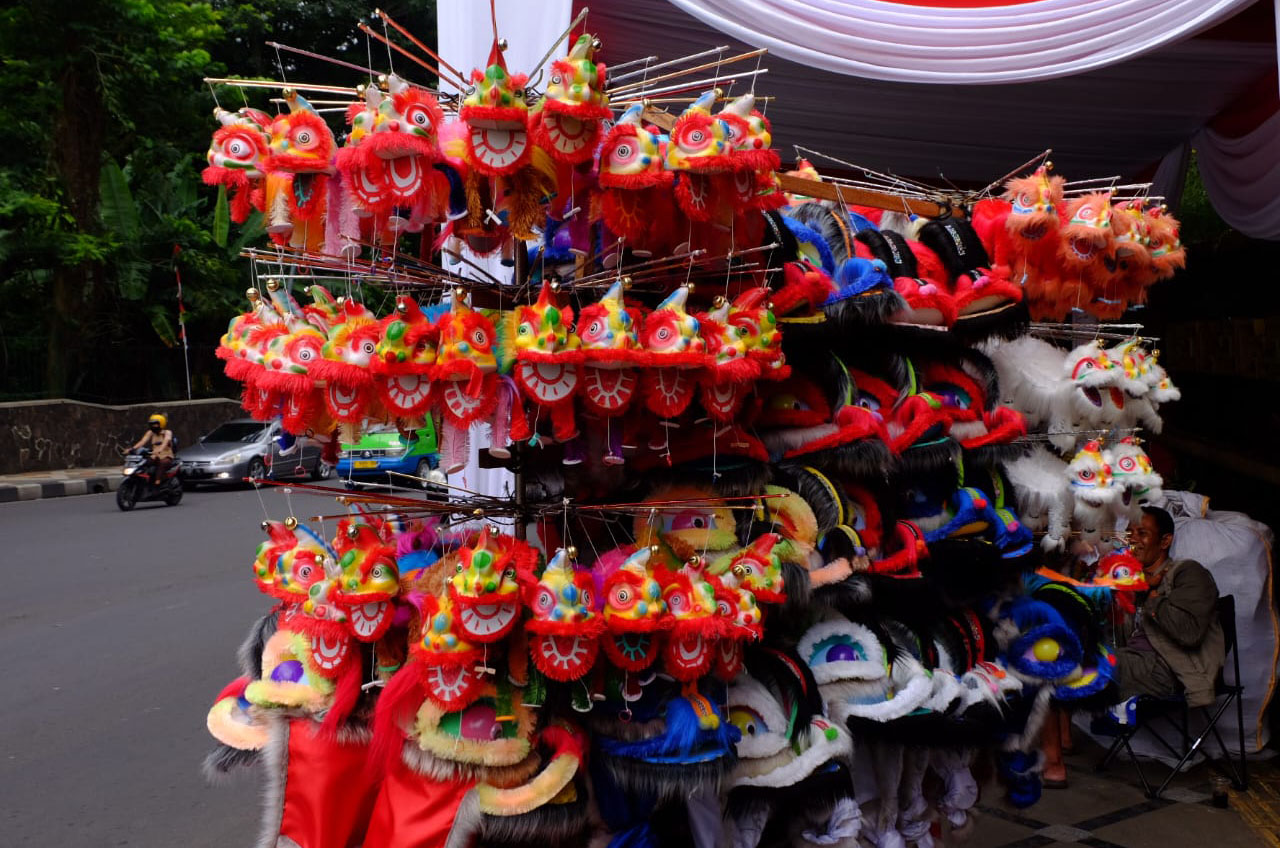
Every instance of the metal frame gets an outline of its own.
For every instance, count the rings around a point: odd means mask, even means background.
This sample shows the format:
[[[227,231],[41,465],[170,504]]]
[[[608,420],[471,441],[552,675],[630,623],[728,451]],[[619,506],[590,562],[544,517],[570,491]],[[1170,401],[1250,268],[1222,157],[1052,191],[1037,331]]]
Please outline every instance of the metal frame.
[[[1122,728],[1095,770],[1105,770],[1123,746],[1135,768],[1148,798],[1158,798],[1187,763],[1198,754],[1213,768],[1231,781],[1232,787],[1239,791],[1248,790],[1248,779],[1244,740],[1243,703],[1236,629],[1234,596],[1226,595],[1219,598],[1217,610],[1227,653],[1231,656],[1235,682],[1228,685],[1221,670],[1215,687],[1218,703],[1211,716],[1209,706],[1197,708],[1207,724],[1194,741],[1190,740],[1189,721],[1191,710],[1183,696],[1168,698],[1139,697],[1133,725]],[[1153,790],[1130,743],[1135,734],[1145,727],[1166,751],[1179,760],[1161,784]],[[1238,729],[1239,762],[1234,764],[1235,755],[1229,752],[1216,726],[1218,721],[1232,704],[1236,704]],[[1182,734],[1182,749],[1175,748],[1151,726],[1153,720],[1162,716]],[[1222,754],[1220,764],[1202,746],[1211,732]],[[1176,722],[1169,713],[1173,707],[1179,707],[1181,722]],[[1144,716],[1144,709],[1155,713]]]

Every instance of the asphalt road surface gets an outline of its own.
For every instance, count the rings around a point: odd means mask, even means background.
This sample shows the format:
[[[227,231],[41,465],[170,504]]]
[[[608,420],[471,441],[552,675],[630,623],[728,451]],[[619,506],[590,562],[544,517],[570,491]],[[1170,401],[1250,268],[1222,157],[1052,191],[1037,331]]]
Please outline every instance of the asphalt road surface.
[[[143,503],[130,513],[119,512],[112,495],[79,496],[0,505],[0,573],[4,577],[0,603],[0,846],[166,846],[234,848],[253,845],[259,813],[258,774],[247,771],[228,785],[208,786],[199,768],[212,743],[203,722],[214,697],[237,673],[234,654],[249,625],[271,605],[252,584],[249,566],[262,535],[263,505],[254,491],[188,492],[179,507]],[[291,495],[299,517],[334,511],[330,500],[295,493]],[[279,490],[263,489],[262,498],[273,519],[291,514]]]

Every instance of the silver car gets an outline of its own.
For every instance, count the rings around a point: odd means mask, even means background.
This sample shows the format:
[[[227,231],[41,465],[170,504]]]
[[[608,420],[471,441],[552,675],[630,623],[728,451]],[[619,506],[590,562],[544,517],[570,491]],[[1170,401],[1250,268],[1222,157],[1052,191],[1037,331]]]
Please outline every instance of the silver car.
[[[248,477],[269,477],[283,480],[309,477],[315,481],[330,478],[332,467],[322,459],[320,446],[312,439],[299,437],[288,452],[282,454],[276,440],[282,432],[279,422],[263,422],[243,417],[226,422],[201,438],[197,444],[181,449],[177,454],[180,476],[185,484],[236,484]]]

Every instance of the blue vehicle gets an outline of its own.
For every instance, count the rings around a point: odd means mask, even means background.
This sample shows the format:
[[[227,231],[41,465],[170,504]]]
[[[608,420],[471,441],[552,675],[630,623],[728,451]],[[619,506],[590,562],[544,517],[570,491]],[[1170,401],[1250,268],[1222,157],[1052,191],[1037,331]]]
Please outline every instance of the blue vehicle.
[[[402,474],[425,479],[438,467],[438,448],[436,435],[432,421],[428,418],[423,427],[416,430],[410,438],[405,438],[394,425],[380,425],[367,432],[354,444],[342,443],[336,470],[337,475],[350,485],[357,483],[389,483],[407,486],[426,486],[394,475]]]

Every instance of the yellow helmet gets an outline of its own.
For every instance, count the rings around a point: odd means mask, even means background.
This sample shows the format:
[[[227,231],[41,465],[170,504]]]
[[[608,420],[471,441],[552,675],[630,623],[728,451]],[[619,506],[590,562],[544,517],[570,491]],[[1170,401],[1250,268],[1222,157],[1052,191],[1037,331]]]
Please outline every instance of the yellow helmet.
[[[163,430],[167,425],[167,417],[159,412],[150,416],[148,420],[148,426],[152,423],[158,423]]]

